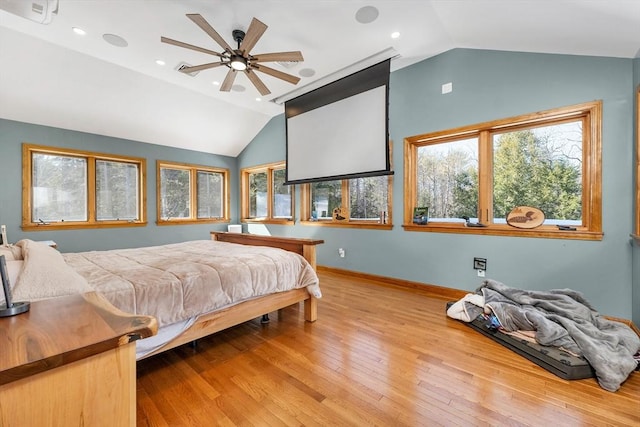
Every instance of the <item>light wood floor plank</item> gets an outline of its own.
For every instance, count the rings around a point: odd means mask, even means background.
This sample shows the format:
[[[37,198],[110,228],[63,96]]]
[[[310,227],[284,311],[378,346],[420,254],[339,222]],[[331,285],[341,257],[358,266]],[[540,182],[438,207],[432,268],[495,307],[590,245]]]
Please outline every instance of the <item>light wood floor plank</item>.
[[[612,393],[601,389],[595,379],[572,381],[563,380],[445,315],[445,298],[417,289],[408,289],[329,271],[320,271],[323,296],[318,305],[318,322],[305,323],[302,307],[293,306],[271,315],[271,323],[263,326],[257,319],[200,340],[196,347],[183,346],[138,362],[137,422],[140,426],[386,426],[640,426],[640,372],[633,373],[618,392]]]

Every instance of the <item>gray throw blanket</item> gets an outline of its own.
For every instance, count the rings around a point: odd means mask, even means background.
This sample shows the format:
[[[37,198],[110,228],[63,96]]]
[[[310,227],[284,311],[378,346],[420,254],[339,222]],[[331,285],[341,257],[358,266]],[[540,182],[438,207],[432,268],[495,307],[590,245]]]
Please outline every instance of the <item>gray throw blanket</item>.
[[[515,289],[493,280],[486,280],[476,291],[484,296],[484,303],[496,316],[504,329],[508,331],[523,330],[536,331],[536,340],[542,345],[562,347],[585,358],[594,369],[600,386],[609,391],[616,391],[638,364],[632,356],[640,349],[640,339],[632,329],[623,323],[609,320],[601,316],[585,299],[581,293],[570,289],[557,289],[546,291],[534,291]]]

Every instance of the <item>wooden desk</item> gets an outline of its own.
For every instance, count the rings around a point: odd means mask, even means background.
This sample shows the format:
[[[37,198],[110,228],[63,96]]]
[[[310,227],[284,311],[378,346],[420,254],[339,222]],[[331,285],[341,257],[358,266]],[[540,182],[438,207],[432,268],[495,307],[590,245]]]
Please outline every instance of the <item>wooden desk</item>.
[[[136,377],[135,340],[154,335],[157,331],[157,323],[154,317],[132,315],[119,311],[97,293],[82,294],[32,302],[30,312],[0,319],[0,427],[55,426],[134,426],[136,422]]]

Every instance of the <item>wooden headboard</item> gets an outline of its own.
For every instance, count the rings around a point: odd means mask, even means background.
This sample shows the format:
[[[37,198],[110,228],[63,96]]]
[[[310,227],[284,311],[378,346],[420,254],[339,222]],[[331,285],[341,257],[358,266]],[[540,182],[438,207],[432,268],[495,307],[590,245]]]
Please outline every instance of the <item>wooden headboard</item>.
[[[237,233],[221,232],[211,231],[211,236],[212,240],[256,246],[263,246],[274,247],[297,253],[303,256],[311,265],[316,270],[316,245],[324,243],[324,240],[316,239],[295,238],[287,237],[267,236],[244,233]]]

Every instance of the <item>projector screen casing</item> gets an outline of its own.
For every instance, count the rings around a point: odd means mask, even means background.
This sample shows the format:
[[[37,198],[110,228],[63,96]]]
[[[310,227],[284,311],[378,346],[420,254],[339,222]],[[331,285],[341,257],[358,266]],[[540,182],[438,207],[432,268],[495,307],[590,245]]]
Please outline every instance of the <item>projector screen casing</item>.
[[[285,104],[287,147],[287,155],[286,184],[293,184],[391,174],[388,138],[388,104],[390,60],[387,60],[288,101]]]

